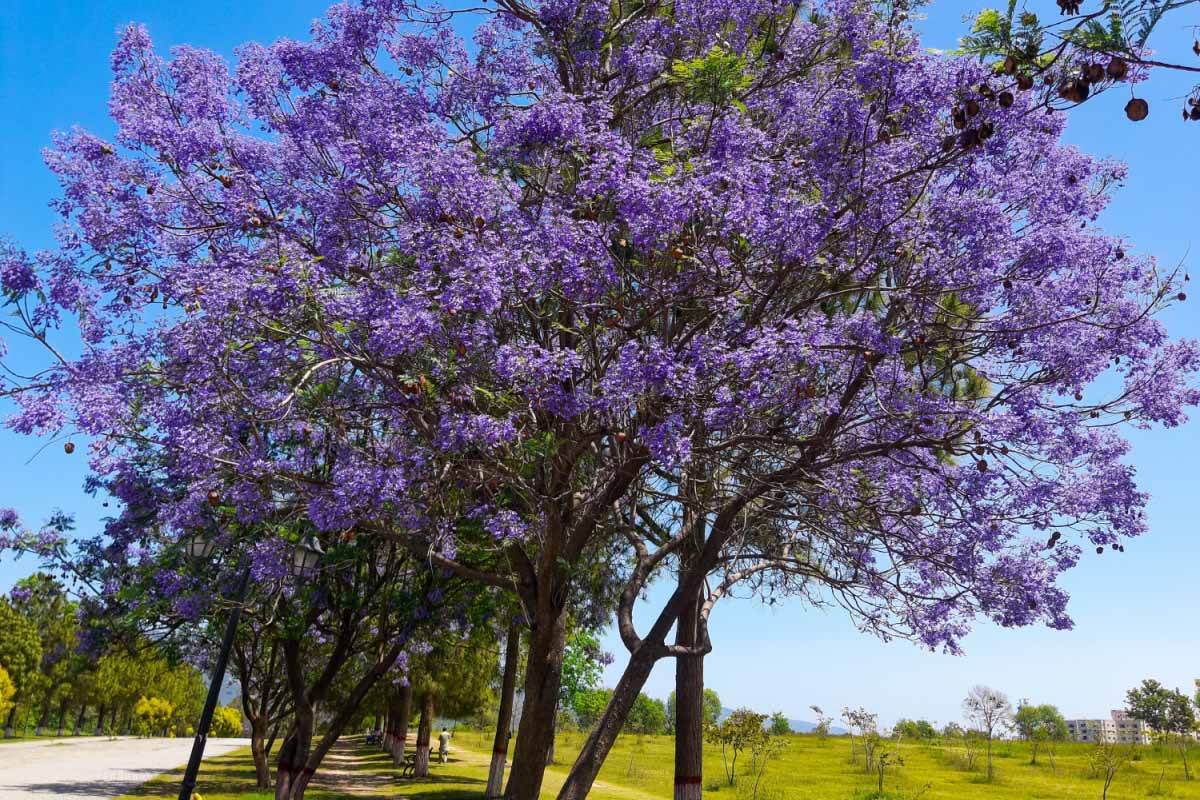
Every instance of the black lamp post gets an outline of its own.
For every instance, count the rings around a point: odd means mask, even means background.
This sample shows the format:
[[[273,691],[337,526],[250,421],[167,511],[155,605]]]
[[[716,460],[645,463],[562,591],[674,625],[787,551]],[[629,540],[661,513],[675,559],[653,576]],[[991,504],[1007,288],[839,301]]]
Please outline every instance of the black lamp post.
[[[223,683],[228,661],[240,618],[241,607],[245,599],[250,580],[250,567],[248,563],[243,569],[231,598],[233,604],[224,634],[221,650],[213,667],[207,698],[197,727],[192,750],[180,788],[179,800],[191,800],[196,783],[212,719]],[[297,575],[308,575],[316,569],[324,552],[315,536],[308,536],[296,549],[293,555],[293,572]],[[206,560],[212,557],[216,544],[202,533],[196,533],[188,543],[188,554],[197,560]]]

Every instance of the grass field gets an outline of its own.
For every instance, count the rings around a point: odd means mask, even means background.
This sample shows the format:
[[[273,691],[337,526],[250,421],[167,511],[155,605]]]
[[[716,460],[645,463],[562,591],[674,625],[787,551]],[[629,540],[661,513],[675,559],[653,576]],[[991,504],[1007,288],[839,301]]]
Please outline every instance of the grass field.
[[[724,786],[720,749],[708,749],[705,760],[705,796],[721,800],[995,800],[1100,800],[1104,783],[1089,770],[1090,745],[1060,745],[1053,769],[1044,750],[1036,767],[1029,764],[1029,749],[1021,743],[1002,742],[995,745],[995,781],[984,781],[982,752],[974,770],[964,769],[961,747],[902,743],[899,752],[904,764],[885,773],[883,796],[875,794],[876,778],[850,759],[850,740],[838,736],[822,742],[811,736],[791,736],[782,755],[767,767],[755,795],[750,777],[743,778],[737,787]],[[482,795],[486,774],[488,738],[461,730],[455,738],[453,759],[447,766],[434,765],[431,777],[423,781],[399,780],[385,755],[353,739],[338,747],[309,795],[313,800],[401,797],[417,800],[474,800]],[[672,740],[667,737],[622,737],[609,758],[591,796],[595,800],[661,800],[672,797]],[[1109,800],[1156,798],[1200,799],[1200,780],[1184,781],[1182,762],[1175,750],[1145,747],[1119,772],[1108,793]],[[199,789],[205,800],[268,800],[272,794],[253,791],[253,774],[248,751],[239,751],[205,764]],[[580,734],[562,734],[557,745],[559,763],[549,769],[542,797],[552,799],[584,737]],[[174,773],[148,785],[131,797],[172,799],[179,774]],[[1200,767],[1200,748],[1193,748],[1190,757]],[[745,755],[738,762],[749,769]]]

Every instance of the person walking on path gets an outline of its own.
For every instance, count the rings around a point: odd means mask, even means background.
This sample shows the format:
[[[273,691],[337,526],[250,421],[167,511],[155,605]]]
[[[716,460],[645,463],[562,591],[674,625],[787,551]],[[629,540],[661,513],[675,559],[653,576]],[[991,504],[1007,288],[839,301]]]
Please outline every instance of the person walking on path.
[[[449,751],[449,743],[451,735],[447,729],[443,728],[439,736],[439,760],[441,764],[447,763]]]

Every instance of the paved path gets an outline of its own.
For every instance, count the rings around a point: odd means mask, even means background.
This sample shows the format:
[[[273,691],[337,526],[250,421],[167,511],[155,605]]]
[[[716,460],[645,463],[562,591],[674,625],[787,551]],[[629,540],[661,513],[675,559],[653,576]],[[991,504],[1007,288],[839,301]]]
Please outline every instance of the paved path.
[[[192,744],[192,739],[152,739],[124,738],[116,739],[82,737],[74,739],[42,740],[27,742],[0,743],[0,800],[99,800],[121,796],[141,784],[164,772],[187,763]],[[220,755],[250,744],[246,739],[216,739],[207,742],[206,757]]]

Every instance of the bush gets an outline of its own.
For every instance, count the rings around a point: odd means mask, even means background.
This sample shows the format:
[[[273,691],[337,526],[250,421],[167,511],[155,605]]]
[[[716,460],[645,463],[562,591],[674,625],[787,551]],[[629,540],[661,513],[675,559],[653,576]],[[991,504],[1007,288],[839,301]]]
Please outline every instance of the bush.
[[[174,710],[173,705],[165,700],[155,697],[148,698],[144,696],[139,699],[134,708],[134,715],[136,722],[136,728],[139,734],[149,736],[165,734]]]
[[[241,713],[236,709],[228,706],[215,708],[210,730],[210,736],[218,738],[227,738],[240,736],[243,730]]]

